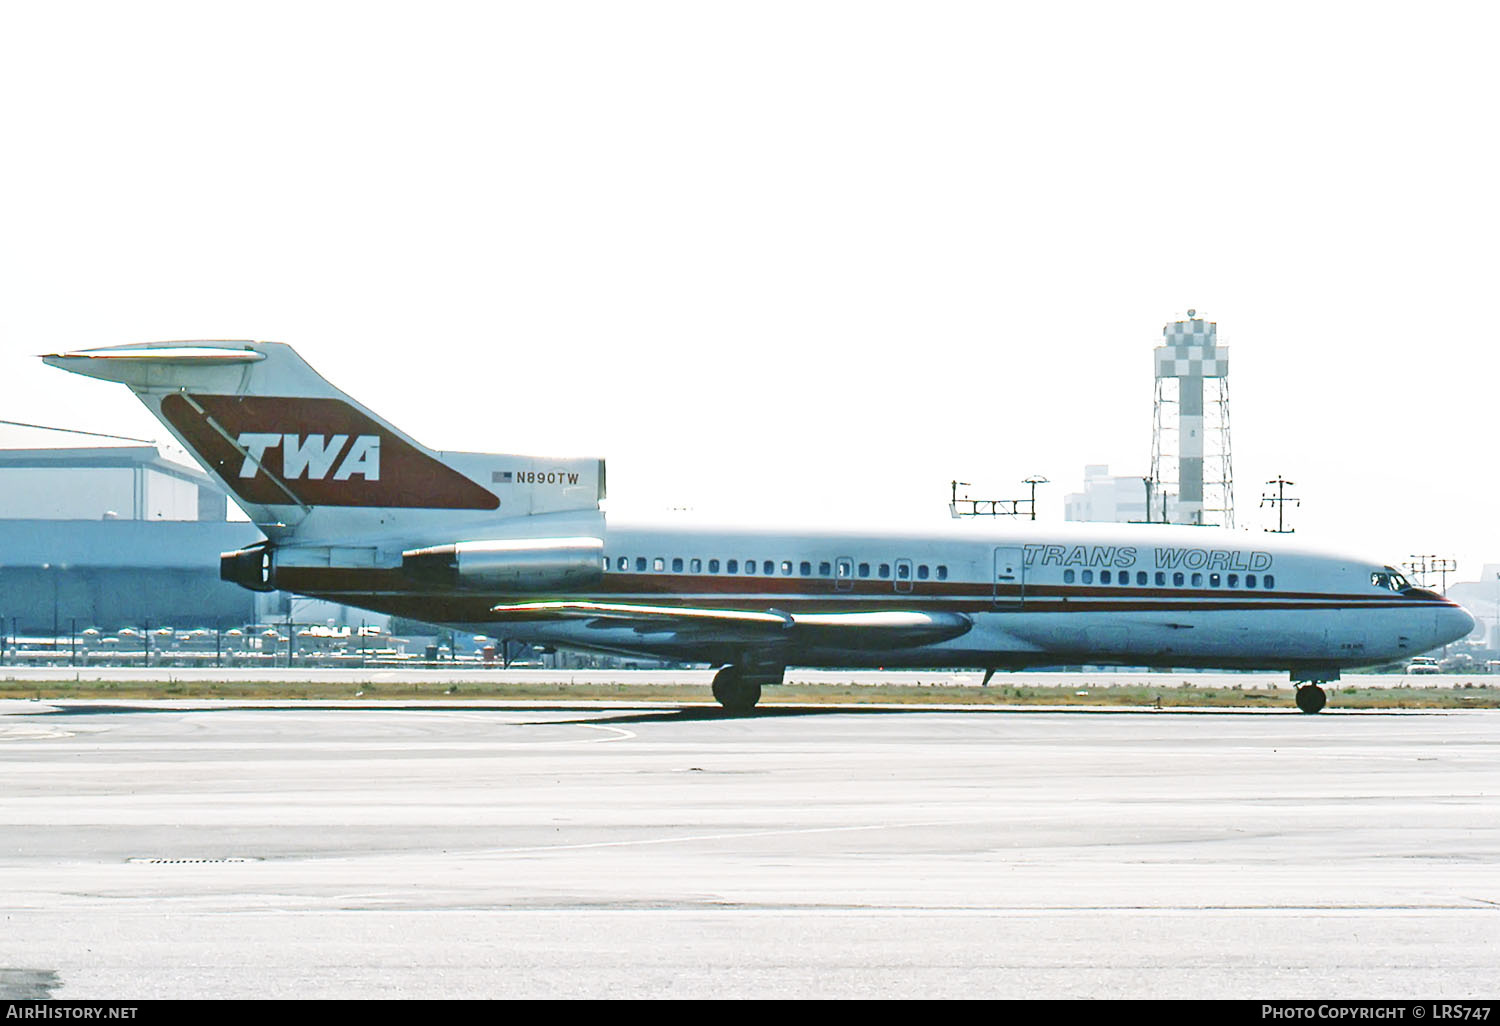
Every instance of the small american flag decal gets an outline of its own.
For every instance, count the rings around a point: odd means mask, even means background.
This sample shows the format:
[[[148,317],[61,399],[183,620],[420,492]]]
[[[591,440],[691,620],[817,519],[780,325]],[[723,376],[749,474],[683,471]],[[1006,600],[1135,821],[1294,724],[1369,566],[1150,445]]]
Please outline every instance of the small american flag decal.
[[[513,471],[494,471],[492,474],[492,483],[512,483],[513,479]]]

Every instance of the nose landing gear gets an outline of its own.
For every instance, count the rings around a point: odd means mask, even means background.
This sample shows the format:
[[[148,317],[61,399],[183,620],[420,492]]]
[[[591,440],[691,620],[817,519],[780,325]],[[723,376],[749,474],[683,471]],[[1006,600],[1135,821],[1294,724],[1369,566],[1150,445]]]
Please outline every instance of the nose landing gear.
[[[1297,687],[1295,699],[1297,706],[1303,713],[1312,714],[1320,712],[1326,705],[1327,695],[1323,688],[1313,682]]]
[[[1340,675],[1338,669],[1331,670],[1291,671],[1291,680],[1296,688],[1295,700],[1300,711],[1306,714],[1315,714],[1324,709],[1327,703],[1327,694],[1321,685],[1338,680]]]

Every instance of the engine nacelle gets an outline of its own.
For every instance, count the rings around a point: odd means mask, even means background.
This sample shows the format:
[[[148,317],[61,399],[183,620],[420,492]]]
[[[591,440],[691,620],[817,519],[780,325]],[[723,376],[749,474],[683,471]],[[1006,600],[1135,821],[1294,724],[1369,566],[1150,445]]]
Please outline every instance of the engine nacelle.
[[[423,580],[463,587],[505,592],[518,591],[539,591],[582,587],[599,581],[603,575],[603,541],[596,537],[557,538],[469,541],[405,551],[402,558],[402,569]]]
[[[274,567],[269,543],[262,542],[247,548],[220,554],[220,578],[254,591],[263,592],[274,591]]]

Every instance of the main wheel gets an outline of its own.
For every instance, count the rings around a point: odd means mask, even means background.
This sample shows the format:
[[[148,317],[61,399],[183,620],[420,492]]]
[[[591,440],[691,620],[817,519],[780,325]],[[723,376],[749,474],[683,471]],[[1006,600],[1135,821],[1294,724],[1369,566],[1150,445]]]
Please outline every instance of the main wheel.
[[[1324,690],[1316,684],[1309,684],[1297,689],[1296,696],[1296,704],[1303,713],[1312,714],[1318,713],[1326,706],[1327,696]]]
[[[712,691],[715,699],[730,713],[747,713],[754,708],[761,696],[761,686],[758,680],[748,680],[738,666],[726,665],[717,672],[713,680]]]

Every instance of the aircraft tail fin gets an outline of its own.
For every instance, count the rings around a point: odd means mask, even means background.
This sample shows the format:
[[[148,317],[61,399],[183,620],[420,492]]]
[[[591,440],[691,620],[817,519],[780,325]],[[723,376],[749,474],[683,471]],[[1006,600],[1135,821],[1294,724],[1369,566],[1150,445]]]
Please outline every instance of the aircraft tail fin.
[[[287,344],[244,341],[196,341],[128,345],[44,356],[44,362],[61,369],[127,385],[209,472],[221,479],[244,511],[276,542],[288,536],[374,534],[444,537],[454,522],[597,509],[604,492],[603,460],[440,452],[426,448],[327,382]]]

